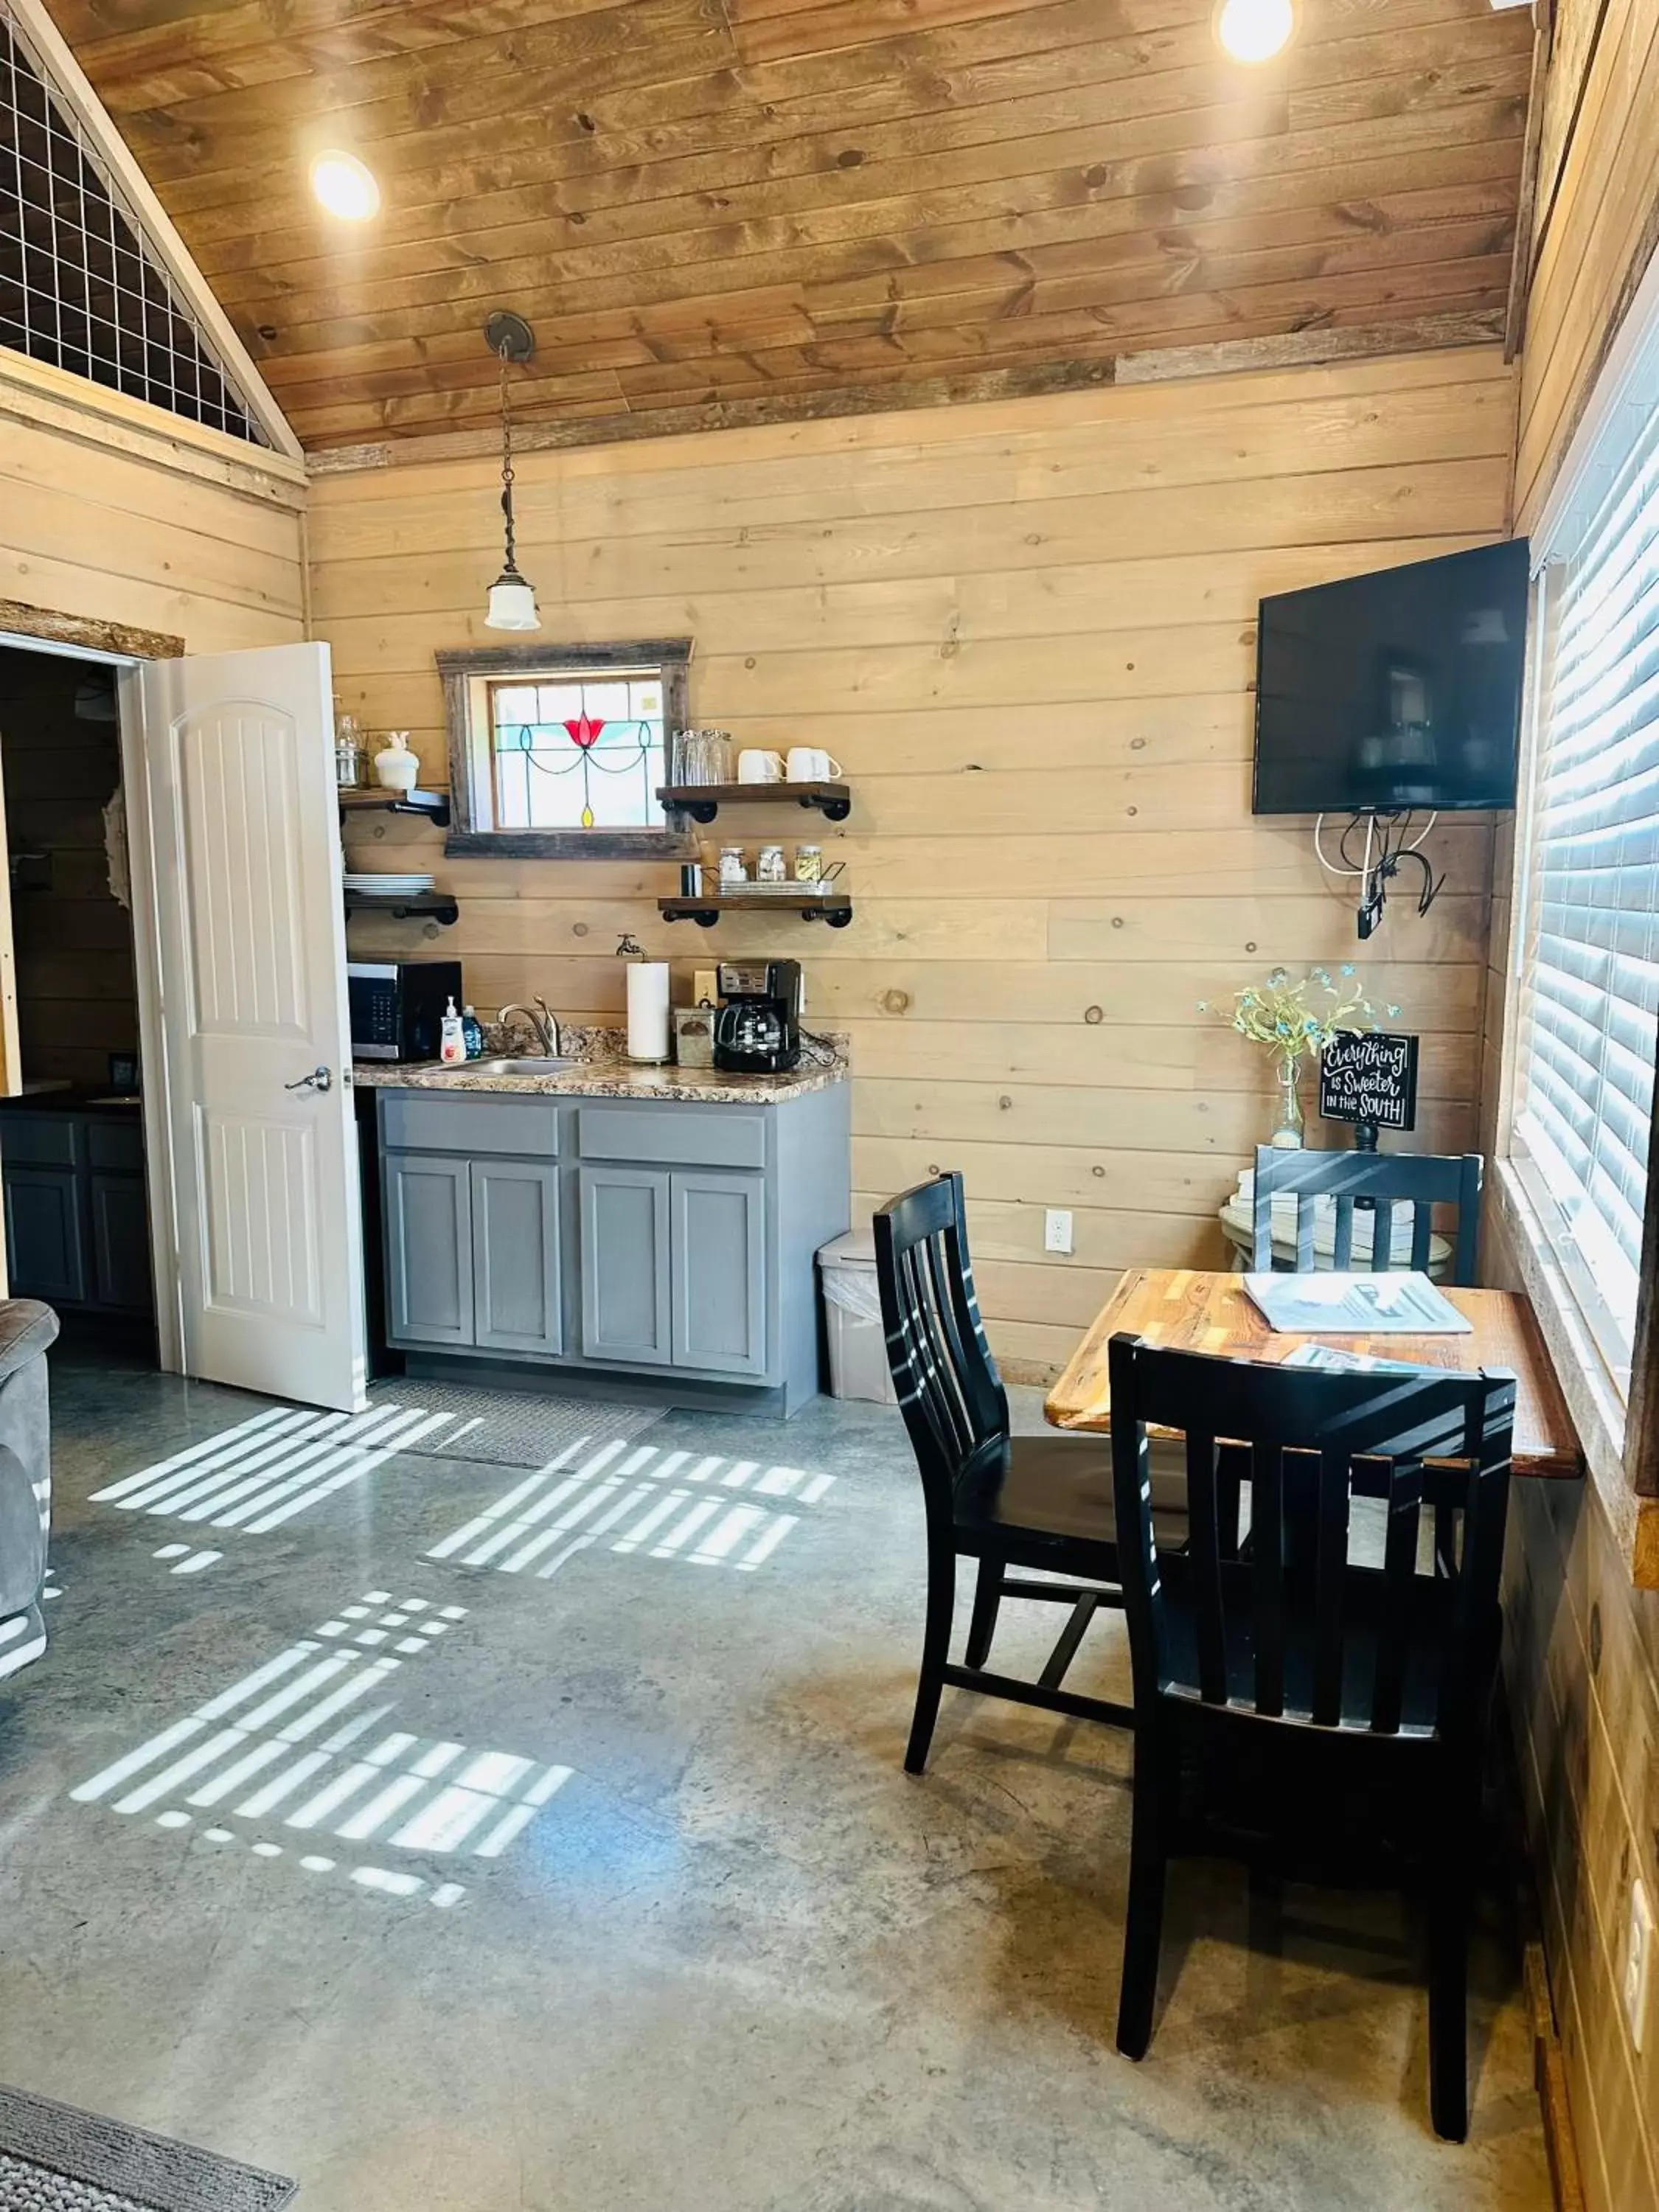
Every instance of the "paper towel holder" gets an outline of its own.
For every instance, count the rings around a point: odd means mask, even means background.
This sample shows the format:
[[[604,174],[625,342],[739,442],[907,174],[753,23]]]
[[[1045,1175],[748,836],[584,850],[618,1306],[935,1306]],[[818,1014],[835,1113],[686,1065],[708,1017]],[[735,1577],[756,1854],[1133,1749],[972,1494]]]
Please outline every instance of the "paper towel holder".
[[[630,963],[626,994],[626,1056],[630,1063],[645,1066],[663,1065],[672,1058],[669,998],[670,969],[667,963],[649,961],[631,933],[624,932],[619,939],[616,956]]]

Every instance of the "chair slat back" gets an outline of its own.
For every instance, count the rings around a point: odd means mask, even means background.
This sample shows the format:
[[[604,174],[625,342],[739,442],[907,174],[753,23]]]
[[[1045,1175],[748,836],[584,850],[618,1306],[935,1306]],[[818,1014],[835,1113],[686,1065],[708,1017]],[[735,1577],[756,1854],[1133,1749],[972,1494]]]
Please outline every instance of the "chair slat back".
[[[1501,1372],[1328,1373],[1155,1348],[1122,1334],[1109,1347],[1115,1492],[1121,1566],[1138,1700],[1172,1693],[1249,1718],[1395,1735],[1405,1723],[1410,1663],[1431,1618],[1437,1672],[1431,1725],[1443,1735],[1474,1731],[1497,1660],[1495,1623],[1515,1396],[1514,1378]],[[1189,1539],[1182,1553],[1160,1554],[1151,1516],[1148,1424],[1185,1432]],[[1464,1542],[1455,1577],[1419,1571],[1424,1505],[1451,1505],[1462,1518]],[[1352,1499],[1361,1495],[1387,1503],[1381,1568],[1357,1567],[1350,1559]],[[1230,1558],[1224,1537],[1228,1480],[1243,1459],[1249,1487],[1249,1540]],[[1177,1611],[1190,1635],[1176,1634]]]
[[[877,1269],[890,1370],[930,1502],[948,1506],[951,1487],[971,1459],[1008,1432],[1007,1400],[985,1335],[974,1288],[961,1176],[947,1173],[890,1201],[874,1217]]]
[[[1431,1209],[1437,1204],[1451,1204],[1457,1209],[1452,1260],[1446,1280],[1465,1286],[1474,1281],[1483,1162],[1480,1154],[1456,1156],[1256,1147],[1253,1208],[1253,1267],[1265,1273],[1272,1267],[1272,1210],[1274,1197],[1291,1196],[1295,1203],[1296,1268],[1307,1273],[1316,1265],[1315,1231],[1321,1196],[1334,1200],[1334,1264],[1340,1271],[1352,1269],[1356,1200],[1374,1200],[1368,1272],[1386,1272],[1392,1267],[1395,1203],[1410,1206],[1412,1228],[1409,1267],[1426,1272],[1431,1254]]]

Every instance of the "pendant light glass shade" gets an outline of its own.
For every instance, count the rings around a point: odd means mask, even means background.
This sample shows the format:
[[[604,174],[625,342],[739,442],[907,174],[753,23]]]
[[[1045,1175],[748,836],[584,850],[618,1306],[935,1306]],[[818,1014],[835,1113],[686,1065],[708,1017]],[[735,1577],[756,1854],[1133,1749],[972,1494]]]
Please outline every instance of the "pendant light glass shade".
[[[532,631],[541,627],[533,587],[515,572],[504,572],[489,587],[486,626],[497,630]]]

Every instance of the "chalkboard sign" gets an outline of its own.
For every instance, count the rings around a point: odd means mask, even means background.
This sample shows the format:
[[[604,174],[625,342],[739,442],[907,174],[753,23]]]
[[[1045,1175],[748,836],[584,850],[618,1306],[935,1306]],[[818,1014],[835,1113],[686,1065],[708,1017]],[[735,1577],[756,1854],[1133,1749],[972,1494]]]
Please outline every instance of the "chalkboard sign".
[[[1371,1122],[1385,1128],[1407,1131],[1414,1127],[1419,1043],[1417,1036],[1380,1032],[1340,1032],[1332,1037],[1322,1054],[1320,1071],[1320,1112],[1322,1118],[1350,1122]]]

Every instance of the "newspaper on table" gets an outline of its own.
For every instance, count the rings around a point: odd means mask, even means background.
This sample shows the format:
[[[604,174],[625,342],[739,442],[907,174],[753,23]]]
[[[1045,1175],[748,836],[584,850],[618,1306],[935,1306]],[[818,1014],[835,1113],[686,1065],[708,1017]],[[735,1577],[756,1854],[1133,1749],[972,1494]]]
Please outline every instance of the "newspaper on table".
[[[1415,1270],[1379,1273],[1324,1271],[1310,1273],[1251,1273],[1243,1277],[1245,1290],[1276,1333],[1339,1335],[1466,1334],[1474,1325],[1433,1285],[1425,1273]]]

